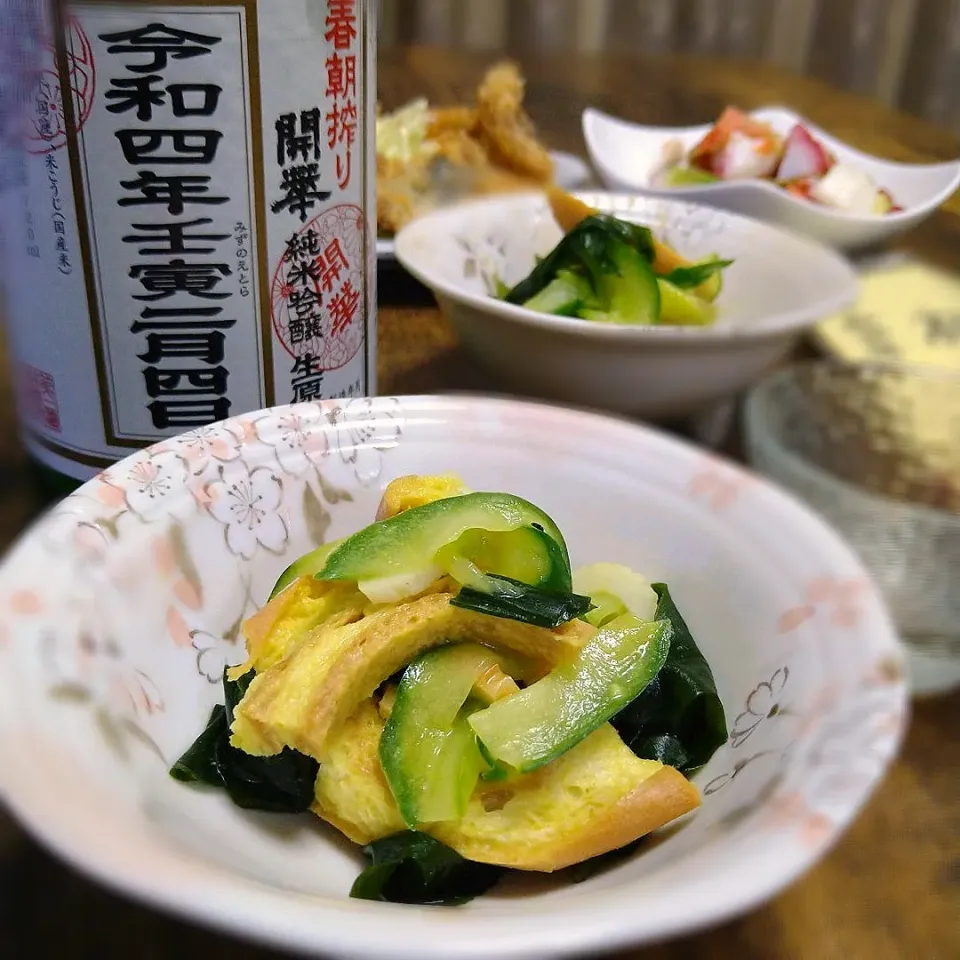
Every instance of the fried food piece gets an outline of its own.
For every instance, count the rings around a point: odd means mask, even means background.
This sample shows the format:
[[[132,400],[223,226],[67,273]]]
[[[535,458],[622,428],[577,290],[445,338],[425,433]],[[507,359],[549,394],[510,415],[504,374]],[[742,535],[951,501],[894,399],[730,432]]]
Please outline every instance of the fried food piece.
[[[550,154],[537,138],[532,121],[523,109],[525,82],[517,66],[508,61],[492,67],[478,89],[477,98],[480,132],[493,160],[510,170],[540,183],[553,181],[554,167]]]
[[[433,108],[427,130],[427,139],[436,139],[446,132],[464,132],[472,136],[477,131],[479,124],[479,113],[476,108],[467,106]]]
[[[405,143],[420,143],[416,150],[388,150],[378,140],[378,233],[390,235],[398,232],[409,222],[441,206],[469,197],[536,189],[553,180],[553,164],[549,152],[537,140],[531,120],[523,110],[525,83],[516,65],[502,62],[488,71],[477,94],[477,106],[458,106],[426,109],[426,101],[417,101],[380,120],[393,134],[390,143],[401,138],[395,127],[402,131],[403,121],[419,130],[424,122],[422,141],[408,132]]]
[[[405,182],[401,183],[380,179],[378,183],[377,210],[378,233],[389,235],[395,234],[417,216],[425,212],[421,197]]]
[[[407,510],[419,507],[441,500],[464,495],[469,492],[460,477],[454,474],[446,474],[434,476],[409,475],[398,478],[389,483],[385,490],[376,515],[377,521],[399,515]]]
[[[482,196],[540,189],[543,184],[526,176],[505,169],[501,167],[490,166],[487,170],[480,172],[476,178],[474,188],[476,195]]]
[[[470,167],[483,169],[489,166],[490,160],[486,149],[480,141],[472,137],[466,129],[448,129],[438,134],[433,141],[436,145],[439,157],[458,167]]]
[[[379,156],[377,160],[377,188],[378,232],[392,234],[397,232],[411,220],[426,211],[425,196],[430,186],[430,157],[417,158],[414,162]]]

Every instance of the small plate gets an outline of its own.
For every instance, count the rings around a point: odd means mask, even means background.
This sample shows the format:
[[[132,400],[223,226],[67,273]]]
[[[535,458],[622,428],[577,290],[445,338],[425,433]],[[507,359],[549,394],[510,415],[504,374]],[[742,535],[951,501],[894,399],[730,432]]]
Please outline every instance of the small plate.
[[[585,185],[591,178],[591,170],[587,163],[579,157],[565,152],[555,151],[551,153],[555,166],[555,178],[558,185],[568,190],[576,189]],[[395,261],[395,242],[393,238],[378,237],[376,248],[378,261]]]
[[[884,160],[857,150],[785,107],[769,107],[753,111],[751,115],[785,136],[796,123],[802,124],[840,160],[856,165],[871,175],[880,187],[887,189],[904,210],[895,214],[868,216],[846,213],[799,199],[768,181],[756,179],[671,188],[652,185],[652,179],[661,162],[665,143],[679,139],[688,150],[712,127],[712,123],[693,127],[656,127],[633,124],[592,109],[583,112],[583,130],[590,158],[605,184],[611,189],[632,191],[650,196],[672,197],[710,205],[776,223],[840,249],[858,249],[887,240],[926,219],[960,187],[960,161],[935,164],[909,164]]]

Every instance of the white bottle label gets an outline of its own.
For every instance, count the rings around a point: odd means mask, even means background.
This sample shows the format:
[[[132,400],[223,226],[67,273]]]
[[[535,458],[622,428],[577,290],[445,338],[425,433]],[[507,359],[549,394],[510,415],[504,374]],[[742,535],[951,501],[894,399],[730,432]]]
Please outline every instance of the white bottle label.
[[[28,152],[22,162],[23,187],[0,195],[7,253],[6,304],[26,440],[33,454],[55,469],[83,478],[148,443],[237,414],[284,402],[374,393],[375,324],[373,78],[374,21],[368,0],[246,0],[113,3],[87,0],[61,5],[61,22],[48,26],[64,43],[50,46],[28,118]]]

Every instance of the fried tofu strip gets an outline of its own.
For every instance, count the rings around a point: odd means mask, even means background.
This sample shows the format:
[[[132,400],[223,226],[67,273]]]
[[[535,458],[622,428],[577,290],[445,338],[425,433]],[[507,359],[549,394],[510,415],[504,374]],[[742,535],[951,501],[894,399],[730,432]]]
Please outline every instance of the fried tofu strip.
[[[286,659],[256,677],[235,713],[231,743],[251,755],[274,755],[287,746],[326,762],[331,736],[382,683],[426,651],[451,641],[474,642],[520,655],[531,662],[534,676],[546,673],[553,665],[571,660],[593,634],[594,628],[579,620],[552,630],[510,621],[453,606],[450,592],[430,595],[366,615],[361,621],[338,627],[320,627],[305,640]]]

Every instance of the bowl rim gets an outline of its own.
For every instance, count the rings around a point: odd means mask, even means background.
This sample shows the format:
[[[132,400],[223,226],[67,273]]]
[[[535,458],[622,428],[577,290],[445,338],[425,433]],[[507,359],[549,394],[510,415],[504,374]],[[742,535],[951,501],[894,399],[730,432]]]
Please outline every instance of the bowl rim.
[[[465,201],[432,212],[411,222],[395,238],[395,254],[398,262],[414,277],[434,292],[458,303],[536,329],[604,343],[639,345],[644,343],[673,344],[695,343],[714,346],[768,341],[811,328],[823,318],[840,311],[855,302],[859,289],[859,277],[850,260],[834,249],[813,239],[759,219],[685,200],[660,197],[654,199],[661,204],[705,211],[777,235],[785,241],[802,246],[810,253],[832,261],[832,266],[845,273],[847,284],[838,283],[836,292],[822,299],[815,310],[788,308],[756,327],[641,325],[605,324],[541,313],[485,295],[472,293],[456,283],[438,276],[423,259],[409,249],[424,233],[449,237],[452,231],[447,223],[467,220],[476,211],[500,207],[521,206],[535,198],[543,198],[542,192],[534,190]],[[604,190],[578,190],[572,195],[592,205],[652,199],[639,193]]]
[[[933,212],[960,188],[960,159],[930,163],[916,163],[888,160],[860,149],[825,130],[802,114],[783,104],[772,104],[746,111],[752,115],[767,112],[778,112],[789,115],[795,123],[801,124],[821,139],[840,146],[857,156],[892,170],[915,172],[953,171],[953,177],[949,184],[923,201],[905,207],[900,211],[884,214],[860,214],[811,203],[795,196],[765,179],[758,178],[674,187],[659,187],[649,183],[629,183],[629,188],[647,195],[662,197],[674,195],[693,198],[713,196],[739,190],[762,193],[783,206],[805,212],[815,218],[855,226],[870,227],[881,224],[907,225],[918,217]],[[682,126],[655,126],[636,123],[588,106],[581,115],[582,132],[592,163],[606,175],[627,187],[628,180],[603,159],[595,144],[592,129],[595,124],[625,127],[652,137],[672,138],[681,133],[708,132],[713,123]]]
[[[164,862],[162,871],[146,870],[137,850],[118,843],[103,845],[103,837],[78,829],[88,822],[43,787],[48,781],[36,772],[34,789],[11,789],[9,778],[0,778],[0,795],[30,833],[60,858],[119,893],[227,934],[313,955],[333,952],[373,960],[386,952],[400,960],[487,960],[491,955],[538,960],[545,956],[582,956],[583,952],[645,944],[709,927],[768,902],[818,863],[846,832],[885,777],[903,742],[910,709],[904,679],[895,682],[897,725],[890,735],[892,748],[834,821],[834,830],[815,845],[790,844],[772,868],[740,872],[737,884],[710,887],[711,897],[698,903],[696,917],[683,910],[668,917],[643,917],[629,888],[600,890],[578,899],[553,904],[547,914],[555,919],[567,914],[583,922],[539,927],[518,912],[437,913],[426,920],[422,908],[325,898],[319,903],[231,872],[180,854]],[[397,402],[412,415],[445,408],[449,416],[491,409],[527,415],[540,411],[559,413],[578,433],[604,427],[636,442],[669,448],[682,457],[701,452],[695,444],[630,419],[540,402],[469,395],[393,395],[374,399],[373,404]],[[730,473],[751,477],[763,488],[771,513],[791,515],[840,565],[866,573],[861,562],[840,536],[803,502],[732,461],[722,461]],[[873,593],[877,628],[871,634],[871,653],[903,659],[904,652],[882,598]],[[48,513],[31,527],[0,565],[0,585],[23,543],[41,530]],[[241,414],[214,426],[225,427],[259,414],[281,415],[297,407],[282,406]],[[155,452],[155,446],[129,455],[116,468],[133,467]],[[477,936],[448,941],[441,934],[459,931],[459,916]],[[95,477],[70,496],[80,496],[97,482]]]
[[[846,361],[830,357],[797,362],[762,379],[747,392],[741,417],[746,438],[751,447],[761,444],[772,452],[795,473],[829,491],[886,512],[960,529],[960,515],[925,504],[900,500],[849,482],[798,454],[783,443],[781,433],[771,428],[770,395],[774,390],[788,382],[794,382],[799,370],[857,370],[885,372],[899,371],[925,379],[947,380],[960,386],[960,374],[942,368],[881,360],[865,362]]]

